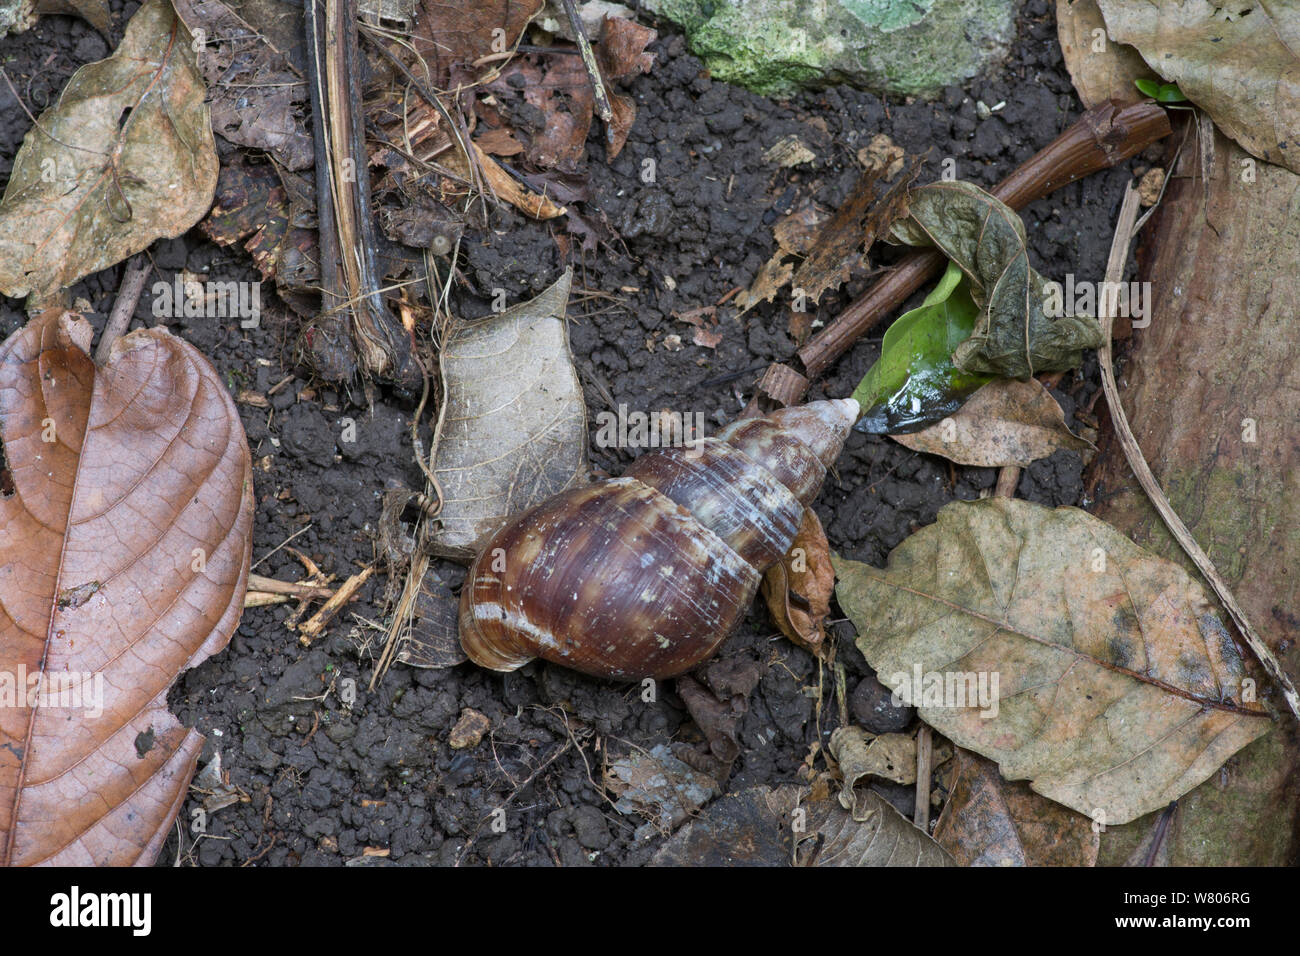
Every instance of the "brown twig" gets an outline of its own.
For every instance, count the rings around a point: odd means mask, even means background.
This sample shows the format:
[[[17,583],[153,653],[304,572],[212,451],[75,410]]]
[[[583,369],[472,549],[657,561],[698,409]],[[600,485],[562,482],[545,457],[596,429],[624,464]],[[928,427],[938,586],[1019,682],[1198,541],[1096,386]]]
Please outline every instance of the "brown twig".
[[[613,114],[596,59],[595,55],[580,16],[576,8],[575,0],[561,0],[566,15],[575,34],[578,47],[592,87],[596,111],[604,123],[609,124],[613,118]]]
[[[127,330],[140,298],[145,281],[152,267],[151,263],[144,252],[139,252],[129,261],[124,271],[112,310],[95,352],[94,360],[101,366],[107,362],[113,343]]]
[[[1164,109],[1150,101],[1126,106],[1112,100],[1093,108],[1044,148],[1010,174],[991,194],[1016,210],[1069,183],[1131,157],[1170,133],[1170,124]],[[933,249],[912,251],[796,353],[809,381],[824,371],[887,314],[898,307],[927,280],[941,273],[946,259]],[[777,404],[788,405],[801,401],[804,391],[797,379],[782,375],[778,380],[784,392],[762,394]],[[746,410],[757,412],[757,400]]]
[[[1114,375],[1112,333],[1114,303],[1102,296],[1098,308],[1104,340],[1099,355],[1103,387],[1116,437],[1135,476],[1172,535],[1209,583],[1253,653],[1280,688],[1289,709],[1295,717],[1300,717],[1300,695],[1272,652],[1250,623],[1227,583],[1174,510],[1152,473],[1131,430],[1120,399]],[[1139,204],[1137,190],[1129,183],[1117,222],[1104,280],[1113,284],[1121,282],[1136,224]]]
[[[373,564],[361,572],[349,578],[309,620],[300,627],[299,643],[304,646],[309,646],[344,605],[353,598],[358,590],[373,573],[375,569]]]

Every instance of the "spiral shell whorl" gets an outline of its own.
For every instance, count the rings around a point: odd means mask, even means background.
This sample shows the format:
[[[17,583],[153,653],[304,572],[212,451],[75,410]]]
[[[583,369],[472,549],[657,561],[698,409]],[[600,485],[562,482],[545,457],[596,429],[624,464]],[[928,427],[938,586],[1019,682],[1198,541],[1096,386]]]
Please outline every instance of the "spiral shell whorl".
[[[622,477],[563,492],[510,521],[479,551],[461,595],[460,640],[470,659],[493,670],[513,670],[537,656],[593,675],[625,680],[679,675],[713,654],[748,611],[764,571],[783,557],[793,541],[806,506],[817,495],[828,464],[835,460],[858,413],[856,401],[839,400],[782,410],[767,417],[740,421],[691,447],[663,449],[641,456]]]

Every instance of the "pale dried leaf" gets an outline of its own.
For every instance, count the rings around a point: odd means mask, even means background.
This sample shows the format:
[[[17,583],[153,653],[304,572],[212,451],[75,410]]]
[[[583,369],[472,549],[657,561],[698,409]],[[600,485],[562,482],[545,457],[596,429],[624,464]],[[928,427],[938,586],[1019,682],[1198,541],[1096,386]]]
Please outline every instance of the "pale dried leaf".
[[[980,387],[956,413],[918,432],[890,436],[912,450],[943,456],[959,464],[983,467],[1025,466],[1062,448],[1079,451],[1096,450],[1092,443],[1073,434],[1066,425],[1063,412],[1054,398],[1035,378],[1026,381],[999,379]]]
[[[1108,38],[1097,0],[1056,0],[1056,11],[1058,36],[1065,62],[1077,93],[1085,108],[1090,109],[1108,100],[1115,99],[1125,103],[1135,103],[1145,98],[1135,85],[1135,80],[1157,78],[1135,48]]]
[[[884,682],[919,707],[920,717],[955,743],[996,760],[1007,780],[1029,779],[1035,791],[1095,819],[1118,825],[1169,803],[1214,773],[1232,754],[1271,728],[1266,712],[1252,697],[1240,654],[1201,587],[1180,568],[1146,552],[1102,522],[1074,508],[1051,509],[1011,498],[947,504],[935,523],[915,533],[894,550],[884,571],[854,562],[837,560],[837,598],[859,630],[858,646]],[[913,674],[922,675],[921,701],[915,700]],[[971,691],[983,676],[985,694]]]
[[[112,57],[82,67],[69,80],[56,104],[47,109],[23,140],[0,207],[0,294],[19,297],[33,291],[41,298],[148,247],[156,238],[179,236],[199,220],[212,202],[219,166],[190,33],[173,13],[169,0],[149,0],[131,18],[121,45]]]
[[[452,332],[441,353],[443,400],[435,433],[432,465],[443,495],[439,529],[432,535],[435,553],[466,560],[473,555],[476,543],[511,516],[581,481],[588,474],[584,396],[569,350],[565,312],[573,273],[569,271],[536,298],[479,321],[465,323]]]

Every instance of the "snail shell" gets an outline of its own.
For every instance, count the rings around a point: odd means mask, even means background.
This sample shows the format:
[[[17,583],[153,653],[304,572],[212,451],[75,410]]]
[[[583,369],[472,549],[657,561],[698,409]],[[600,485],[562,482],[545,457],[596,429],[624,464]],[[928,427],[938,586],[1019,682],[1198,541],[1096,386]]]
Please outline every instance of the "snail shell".
[[[802,519],[858,415],[858,402],[848,399],[812,403],[737,422],[691,446],[660,449],[641,456],[622,476],[563,492],[512,519],[490,538],[474,560],[460,599],[460,642],[470,659],[491,670],[511,671],[538,657],[593,675],[625,680],[679,675],[711,656],[745,616],[765,571],[787,554]]]

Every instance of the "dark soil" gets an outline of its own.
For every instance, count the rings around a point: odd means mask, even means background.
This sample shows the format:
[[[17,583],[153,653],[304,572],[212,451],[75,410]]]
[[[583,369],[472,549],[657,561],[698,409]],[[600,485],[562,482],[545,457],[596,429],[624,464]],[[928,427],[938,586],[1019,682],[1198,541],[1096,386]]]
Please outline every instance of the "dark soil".
[[[181,678],[171,696],[174,711],[208,738],[203,761],[219,750],[231,781],[250,798],[211,815],[206,835],[173,836],[162,858],[211,865],[339,864],[381,847],[391,862],[568,865],[644,864],[662,840],[633,841],[640,820],[619,815],[596,787],[606,755],[701,737],[670,685],[648,704],[632,689],[535,663],[506,677],[464,665],[443,672],[394,667],[373,693],[366,689],[383,639],[385,581],[377,574],[322,639],[307,650],[284,624],[288,606],[248,610],[227,650]],[[639,110],[625,152],[608,165],[596,126],[588,145],[590,199],[579,206],[589,220],[605,221],[621,236],[574,260],[578,285],[615,298],[574,296],[571,339],[592,414],[607,408],[601,389],[633,409],[702,412],[714,427],[736,417],[763,366],[794,354],[784,309],[762,305],[738,322],[724,307],[716,351],[691,345],[691,328],[672,314],[716,303],[736,286],[747,287],[774,247],[771,224],[806,195],[833,209],[846,197],[860,171],[854,153],[882,131],[911,154],[930,150],[921,182],[936,179],[943,158],[955,158],[958,176],[989,187],[1050,140],[1081,113],[1059,51],[1050,2],[1026,2],[1013,55],[996,77],[947,90],[936,102],[895,103],[843,87],[778,103],[711,80],[679,36],[662,27],[654,70],[631,85]],[[265,393],[287,375],[297,376],[271,398],[271,408],[240,407],[255,463],[257,573],[297,580],[303,567],[281,544],[287,539],[340,580],[374,561],[381,495],[392,485],[418,486],[408,426],[416,402],[380,389],[330,390],[294,366],[297,320],[273,305],[253,331],[209,320],[166,320],[209,357],[233,389]],[[989,493],[996,473],[910,452],[890,440],[854,435],[816,505],[834,549],[874,564],[947,502]],[[721,654],[751,656],[765,666],[740,732],[742,750],[726,789],[791,782],[820,731],[824,740],[838,722],[831,694],[816,719],[817,662],[779,636],[759,607]],[[1130,164],[1065,188],[1023,211],[1037,268],[1050,277],[1099,277]],[[452,302],[458,316],[487,315],[496,287],[516,302],[551,284],[565,266],[550,226],[529,221],[505,207],[493,211],[490,232],[467,232],[463,268],[470,287],[456,289]],[[0,41],[0,61],[33,114],[52,102],[76,66],[108,55],[111,46],[80,20],[48,15],[29,33]],[[157,280],[169,281],[181,267],[223,279],[256,279],[243,251],[219,249],[196,232],[152,248]],[[834,626],[857,719],[886,731],[910,719],[887,706],[842,621]],[[1080,503],[1080,457],[1064,451],[1027,469],[1018,493],[1046,504]],[[815,383],[812,398],[848,395],[879,352],[879,329]],[[0,182],[31,122],[0,83]],[[790,172],[762,161],[765,148],[795,132],[818,154],[815,162]],[[74,287],[102,326],[120,281],[120,265]],[[472,749],[451,750],[448,732],[467,706],[488,715],[492,732]],[[1056,391],[1070,421],[1097,388],[1094,360]],[[861,276],[822,301],[815,318],[827,322],[868,283]],[[0,299],[0,334],[9,335],[25,321],[21,302]],[[593,450],[593,465],[617,474],[628,462],[625,453]],[[494,834],[487,822],[497,807],[506,807],[506,832]],[[344,417],[356,421],[357,443],[339,441]],[[154,324],[147,287],[136,322]],[[639,179],[644,159],[656,160],[656,182]],[[979,101],[1006,106],[983,120],[976,114]],[[343,704],[345,681],[355,681],[355,704]],[[885,793],[908,810],[912,793]],[[686,344],[676,352],[664,347],[674,333]],[[458,584],[461,572],[439,566]]]

